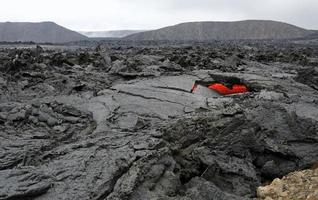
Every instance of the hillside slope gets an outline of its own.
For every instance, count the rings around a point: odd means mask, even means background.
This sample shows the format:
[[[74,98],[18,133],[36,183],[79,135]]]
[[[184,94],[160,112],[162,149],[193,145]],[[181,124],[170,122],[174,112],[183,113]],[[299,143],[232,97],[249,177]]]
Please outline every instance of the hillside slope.
[[[259,20],[246,20],[248,21],[228,22],[194,22],[184,23],[173,26],[162,28],[157,30],[144,32],[131,35],[126,37],[125,39],[132,40],[196,40],[200,41],[211,40],[225,40],[248,39],[285,39],[305,37],[313,32],[296,26],[280,22],[273,21]]]
[[[28,41],[43,43],[44,42],[56,43],[60,43],[73,41],[84,40],[88,38],[85,36],[60,26],[53,22],[42,22],[38,23],[20,22],[7,22],[3,23],[0,23],[0,41],[14,42],[21,41],[23,42]]]

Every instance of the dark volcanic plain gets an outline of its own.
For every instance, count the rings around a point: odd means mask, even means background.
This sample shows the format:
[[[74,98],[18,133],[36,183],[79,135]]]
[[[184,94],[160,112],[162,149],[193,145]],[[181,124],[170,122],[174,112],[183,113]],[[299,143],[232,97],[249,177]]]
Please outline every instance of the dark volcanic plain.
[[[318,46],[298,44],[290,42],[279,43],[269,42],[216,42],[208,44],[139,45],[135,43],[123,45],[107,43],[97,47],[57,47],[7,48],[3,46],[0,51],[0,199],[64,199],[84,199],[109,200],[132,199],[204,200],[253,199],[258,187],[294,171],[310,168],[318,159]],[[248,85],[249,93],[222,96],[214,93],[190,93],[194,81],[202,81],[227,83],[237,81]]]

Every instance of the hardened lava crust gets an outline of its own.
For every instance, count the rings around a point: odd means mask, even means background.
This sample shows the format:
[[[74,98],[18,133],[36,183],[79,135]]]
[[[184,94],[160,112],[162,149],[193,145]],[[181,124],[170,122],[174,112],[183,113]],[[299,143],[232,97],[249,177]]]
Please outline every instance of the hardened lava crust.
[[[252,199],[257,198],[257,189],[292,172],[310,169],[318,160],[318,46],[313,44],[262,42],[247,42],[234,43],[184,44],[115,44],[64,46],[21,44],[0,46],[0,200],[23,199],[44,200],[48,199],[143,200],[153,199],[162,200],[205,200]],[[235,83],[245,84],[247,92],[223,95],[205,86],[215,83],[222,84],[230,88]],[[191,91],[195,83],[201,83],[195,92]]]

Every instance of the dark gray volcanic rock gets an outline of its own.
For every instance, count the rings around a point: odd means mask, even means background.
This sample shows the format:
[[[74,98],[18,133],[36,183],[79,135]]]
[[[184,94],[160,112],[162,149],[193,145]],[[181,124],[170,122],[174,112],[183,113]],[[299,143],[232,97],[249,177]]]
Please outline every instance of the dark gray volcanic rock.
[[[176,40],[174,41],[182,40],[195,41],[218,40],[230,40],[253,39],[281,39],[300,38],[305,37],[311,34],[313,32],[308,30],[288,24],[280,22],[273,21],[257,20],[246,20],[248,21],[226,22],[194,22],[184,23],[173,26],[163,28],[156,30],[139,33],[128,36],[124,39],[133,40]]]
[[[247,44],[235,45],[219,43],[196,47],[117,47],[104,49],[100,46],[95,50],[48,50],[39,47],[30,49],[0,49],[0,200],[25,199],[45,200],[50,199],[141,200],[156,199],[179,200],[229,200],[253,199],[256,195],[256,189],[265,183],[294,171],[309,168],[318,161],[318,90],[317,85],[318,47],[270,45],[266,43],[253,45]],[[191,93],[191,89],[195,81],[231,83],[239,80],[248,86],[249,93],[223,96],[212,91],[210,96],[207,91]]]
[[[74,41],[78,41],[87,39],[87,37],[76,32],[70,30],[51,22],[30,23],[28,22],[6,22],[4,23],[0,23],[0,41],[13,42],[19,42],[17,41],[25,42],[29,42],[46,43],[44,42],[53,43],[61,43]]]

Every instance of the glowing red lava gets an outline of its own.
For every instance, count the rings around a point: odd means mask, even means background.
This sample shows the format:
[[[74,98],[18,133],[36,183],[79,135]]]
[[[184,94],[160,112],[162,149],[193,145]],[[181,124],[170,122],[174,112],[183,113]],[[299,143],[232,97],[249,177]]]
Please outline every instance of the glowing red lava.
[[[243,84],[235,84],[230,88],[221,83],[214,83],[212,84],[207,86],[208,88],[217,92],[220,94],[224,95],[235,94],[248,92],[248,88]],[[197,89],[198,85],[199,84],[194,84],[192,90],[190,91],[194,92]]]
[[[220,83],[216,83],[209,85],[208,88],[216,91],[220,94],[225,95],[233,94],[242,93],[248,92],[248,88],[245,85],[241,84],[235,84],[231,87],[233,88],[228,88],[228,87]]]

